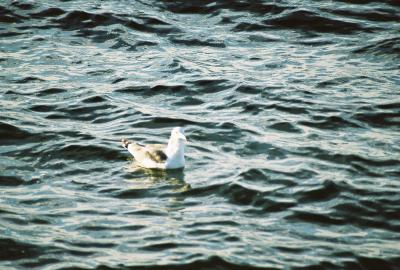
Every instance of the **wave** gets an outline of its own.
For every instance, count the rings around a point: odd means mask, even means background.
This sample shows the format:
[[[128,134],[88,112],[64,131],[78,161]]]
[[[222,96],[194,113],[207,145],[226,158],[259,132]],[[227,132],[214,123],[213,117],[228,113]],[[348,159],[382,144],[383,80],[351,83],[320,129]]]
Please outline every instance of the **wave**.
[[[43,254],[42,249],[43,251],[43,247],[31,244],[24,243],[10,238],[6,238],[2,237],[1,239],[0,237],[0,261],[5,261],[22,259],[31,258],[35,258]]]
[[[50,149],[45,151],[40,154],[41,159],[47,160],[56,157],[68,160],[84,161],[85,160],[115,160],[122,159],[126,156],[121,153],[121,151],[114,148],[96,145],[76,144],[68,144],[68,145],[60,147]]]
[[[27,139],[33,136],[32,133],[29,132],[10,124],[4,122],[0,122],[0,141],[3,141],[4,144],[7,141],[18,140],[22,140]]]
[[[17,186],[22,184],[26,182],[22,179],[18,177],[14,176],[1,176],[0,174],[0,186]]]
[[[339,16],[343,16],[352,18],[356,18],[370,21],[379,22],[397,22],[400,20],[400,16],[389,11],[384,9],[371,10],[363,11],[356,11],[347,9],[343,9],[333,10],[331,9],[327,10],[327,9],[323,11],[326,11]]]
[[[185,39],[173,38],[172,37],[171,42],[178,44],[182,44],[188,46],[207,46],[211,47],[224,48],[226,47],[224,43],[222,41],[218,41],[209,39],[205,40],[193,39]]]
[[[227,1],[226,0],[214,1],[210,0],[198,2],[177,1],[173,1],[163,0],[161,3],[161,7],[171,12],[181,14],[211,14],[215,16],[221,13],[221,11],[225,9],[230,11],[243,12],[248,12],[253,14],[262,16],[266,14],[278,14],[288,9],[288,7],[282,6],[274,3],[274,4],[263,3],[262,1],[254,1],[250,3],[245,3],[239,0]]]
[[[393,37],[395,38],[384,39],[377,41],[372,44],[365,46],[364,46],[353,51],[353,52],[357,54],[361,54],[384,55],[392,56],[398,58],[400,54],[400,48],[398,45],[400,41],[400,37]]]
[[[400,104],[395,91],[398,84],[398,38],[399,5],[394,1],[278,1],[207,0],[197,1],[96,1],[86,4],[70,0],[44,4],[39,1],[12,1],[0,5],[0,34],[2,41],[0,107],[0,226],[5,233],[0,240],[0,261],[13,268],[108,269],[359,269],[397,269],[400,263],[394,235],[400,231],[398,193],[400,170],[398,141]],[[146,143],[166,143],[172,126],[185,126],[187,133],[187,166],[183,172],[155,172],[133,168],[130,155],[120,146],[120,139],[126,137]]]
[[[300,121],[297,123],[305,126],[312,127],[320,129],[334,130],[341,129],[345,127],[350,128],[356,128],[361,126],[357,123],[357,122],[350,118],[347,118],[339,116],[318,116],[320,115],[312,117],[311,121]]]
[[[157,18],[142,16],[137,16],[133,19],[124,18],[123,14],[101,13],[92,13],[78,10],[74,10],[66,13],[63,17],[50,20],[55,24],[53,25],[59,28],[70,31],[76,30],[82,34],[92,36],[92,35],[100,37],[103,32],[98,33],[90,30],[96,27],[103,26],[109,26],[117,24],[136,31],[152,33],[156,33],[160,35],[164,35],[172,33],[180,33],[179,29]],[[50,17],[54,17],[52,13],[50,13]],[[44,13],[49,15],[49,12]],[[41,19],[44,15],[43,13]]]
[[[311,31],[328,33],[347,34],[353,34],[359,31],[369,31],[368,29],[357,23],[323,17],[313,12],[306,10],[296,10],[277,18],[269,19],[264,21],[264,24],[268,26],[278,28],[297,29],[307,31]]]
[[[339,197],[340,193],[345,191],[341,186],[332,181],[325,181],[318,187],[317,188],[298,192],[294,195],[299,203],[308,203],[324,201],[328,201]]]
[[[80,270],[89,269],[93,269],[98,270],[103,269],[108,270],[119,269],[122,267],[126,269],[132,269],[145,270],[149,269],[160,270],[175,269],[173,270],[196,269],[202,269],[206,270],[217,269],[225,270],[223,269],[244,270],[274,270],[279,269],[272,267],[252,266],[245,263],[239,263],[231,262],[219,256],[210,256],[204,259],[193,259],[188,262],[180,263],[173,263],[162,265],[158,264],[146,265],[129,265],[111,266],[104,264],[100,265],[95,268],[89,268],[74,266],[69,269],[82,269]]]

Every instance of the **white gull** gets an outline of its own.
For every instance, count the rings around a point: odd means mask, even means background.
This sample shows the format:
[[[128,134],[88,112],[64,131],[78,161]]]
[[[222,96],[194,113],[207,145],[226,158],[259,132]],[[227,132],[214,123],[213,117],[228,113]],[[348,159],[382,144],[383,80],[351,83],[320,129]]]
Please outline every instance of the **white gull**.
[[[153,169],[180,169],[185,167],[184,147],[185,147],[186,138],[184,134],[184,129],[181,127],[176,127],[172,129],[170,138],[167,145],[158,144],[154,144],[142,145],[138,143],[132,142],[126,139],[122,139],[122,144],[132,155],[137,162],[139,166],[146,168]]]

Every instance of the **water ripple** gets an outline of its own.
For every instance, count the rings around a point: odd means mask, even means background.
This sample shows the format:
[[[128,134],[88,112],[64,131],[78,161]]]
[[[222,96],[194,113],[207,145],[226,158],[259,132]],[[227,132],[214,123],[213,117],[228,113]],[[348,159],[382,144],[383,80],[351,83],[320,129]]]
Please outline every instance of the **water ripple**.
[[[3,1],[0,5],[0,71],[0,268],[97,269],[398,269],[400,221],[399,196],[400,156],[399,45],[399,7],[397,1],[279,1],[275,4],[264,1],[215,0],[195,1],[44,1]],[[166,143],[173,126],[185,126],[188,140],[186,149],[187,165],[184,171],[168,172],[139,169],[119,143],[123,137],[147,143]]]

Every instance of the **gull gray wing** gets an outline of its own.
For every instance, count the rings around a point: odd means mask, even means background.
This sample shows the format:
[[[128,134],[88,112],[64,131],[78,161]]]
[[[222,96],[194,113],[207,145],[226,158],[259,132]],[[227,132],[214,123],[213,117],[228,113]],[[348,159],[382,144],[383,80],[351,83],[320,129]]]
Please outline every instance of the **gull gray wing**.
[[[159,163],[167,160],[167,156],[165,153],[165,145],[161,144],[149,144],[144,147],[147,149],[147,156],[154,161]]]
[[[167,160],[167,156],[164,151],[165,147],[165,145],[159,144],[152,144],[144,146],[132,142],[124,139],[122,142],[123,146],[132,154],[137,161],[141,163],[146,162],[146,160],[150,160],[156,163],[162,163],[166,161]]]
[[[147,157],[154,161],[158,163],[164,162],[167,160],[167,156],[164,151],[159,148],[153,148],[149,145],[145,147],[147,149],[146,153]]]

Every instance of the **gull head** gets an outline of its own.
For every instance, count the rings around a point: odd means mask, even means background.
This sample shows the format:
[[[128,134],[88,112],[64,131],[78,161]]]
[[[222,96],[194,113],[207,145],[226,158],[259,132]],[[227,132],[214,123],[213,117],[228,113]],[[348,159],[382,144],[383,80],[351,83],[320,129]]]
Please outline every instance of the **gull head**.
[[[169,140],[168,145],[165,151],[166,154],[168,158],[166,162],[166,168],[171,168],[169,169],[177,168],[181,168],[185,167],[185,163],[184,150],[185,146],[186,138],[184,134],[184,129],[181,127],[174,127],[171,132],[171,136]]]
[[[184,128],[182,127],[176,127],[172,129],[171,134],[171,139],[176,142],[182,143],[187,141],[187,140],[184,134]]]

